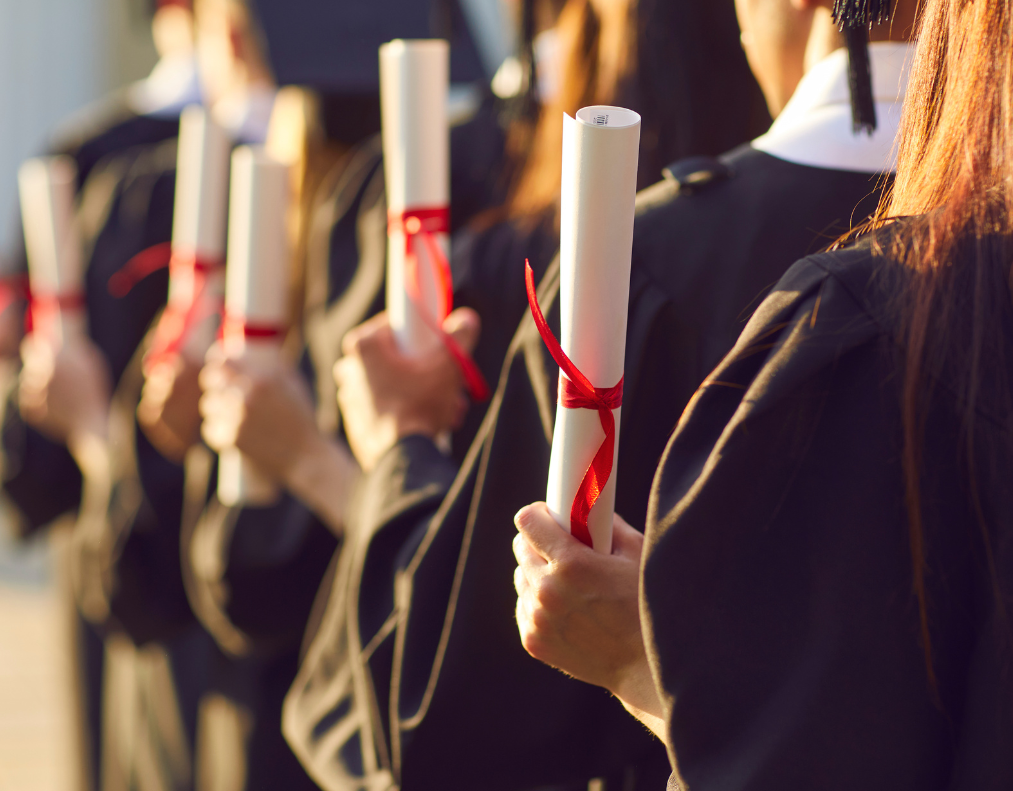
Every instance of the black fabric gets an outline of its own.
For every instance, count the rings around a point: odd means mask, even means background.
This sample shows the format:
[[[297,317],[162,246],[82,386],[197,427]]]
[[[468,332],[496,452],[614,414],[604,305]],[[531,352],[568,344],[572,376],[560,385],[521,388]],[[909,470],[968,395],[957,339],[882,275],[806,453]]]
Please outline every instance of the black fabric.
[[[691,789],[999,789],[1013,786],[1013,691],[1008,670],[1013,653],[1006,616],[1013,568],[1009,537],[1011,449],[1008,358],[989,354],[974,426],[975,458],[964,453],[966,404],[944,365],[925,384],[921,477],[934,688],[928,677],[915,597],[901,462],[900,366],[904,357],[892,312],[903,277],[865,244],[846,252],[816,256],[794,265],[753,318],[738,343],[690,405],[667,449],[652,492],[643,574],[647,634],[680,774]],[[1008,350],[1013,333],[1003,258],[996,260],[995,292],[1006,305],[999,323],[988,330]],[[992,579],[978,515],[970,498],[971,460],[998,578]],[[956,283],[959,293],[970,294],[970,284]],[[953,358],[963,356],[956,337]]]
[[[496,382],[517,325],[528,309],[523,280],[524,261],[530,261],[537,281],[543,277],[556,255],[559,240],[555,225],[555,209],[551,208],[538,217],[518,221],[509,219],[478,230],[465,229],[454,238],[451,260],[453,271],[455,307],[472,307],[481,317],[481,332],[472,356],[490,386]],[[454,432],[452,446],[455,459],[462,461],[484,418],[486,404],[474,404],[468,412],[460,429]]]
[[[633,767],[641,773],[634,787],[661,788],[670,775],[659,746],[604,692],[568,679],[527,656],[519,644],[514,619],[512,516],[522,505],[544,498],[555,406],[557,370],[528,316],[523,317],[507,351],[496,391],[482,424],[452,484],[454,466],[421,437],[403,441],[363,483],[352,532],[329,593],[331,602],[288,698],[285,720],[286,736],[317,781],[330,791],[354,779],[391,776],[405,790],[433,787],[516,790],[549,783],[577,782]],[[616,509],[633,524],[644,524],[651,480],[668,435],[701,380],[732,345],[750,311],[797,257],[825,243],[876,204],[874,176],[796,166],[745,147],[723,158],[735,176],[694,194],[680,194],[676,182],[657,185],[640,196],[635,232],[626,357],[626,389],[620,434]],[[490,256],[491,270],[470,273],[492,305],[499,296],[515,311],[523,298],[522,265],[513,270],[508,256]],[[558,332],[558,266],[552,265],[540,283],[539,298],[551,326]],[[327,741],[339,728],[349,734],[339,746]],[[484,257],[473,255],[471,267],[483,267]]]

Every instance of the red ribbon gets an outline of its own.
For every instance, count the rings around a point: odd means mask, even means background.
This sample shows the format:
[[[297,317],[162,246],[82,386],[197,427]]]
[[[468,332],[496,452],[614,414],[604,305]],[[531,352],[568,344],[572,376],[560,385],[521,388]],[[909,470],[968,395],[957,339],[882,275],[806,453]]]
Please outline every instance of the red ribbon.
[[[551,355],[561,370],[559,381],[559,404],[567,409],[596,409],[606,436],[584,475],[574,498],[570,513],[571,533],[587,546],[594,546],[588,527],[589,513],[599,498],[612,473],[615,445],[615,422],[612,410],[622,406],[623,378],[612,388],[596,388],[566,355],[548,325],[538,304],[533,272],[528,261],[525,261],[525,279],[528,301],[535,324]]]
[[[244,316],[226,311],[223,315],[222,325],[219,333],[220,337],[234,337],[240,335],[247,339],[266,340],[283,339],[287,331],[286,327],[282,325],[249,322]]]
[[[459,368],[472,399],[479,402],[487,400],[490,393],[488,385],[477,366],[451,335],[442,330],[441,323],[453,309],[453,290],[449,262],[433,235],[450,231],[449,207],[406,209],[401,214],[388,212],[388,235],[399,231],[405,235],[405,285],[408,296],[423,320],[439,337]],[[436,317],[432,315],[422,299],[418,259],[414,244],[416,236],[421,239],[427,250],[434,280],[437,286],[439,305]]]
[[[25,326],[26,332],[32,332],[41,327],[51,324],[62,311],[70,311],[83,309],[86,303],[84,295],[80,293],[52,294],[42,293],[33,293],[29,288],[28,293],[29,310],[25,313]]]
[[[217,311],[217,306],[210,304],[205,294],[210,275],[220,269],[223,264],[218,260],[202,258],[195,253],[185,253],[172,249],[168,242],[147,249],[136,255],[108,281],[108,289],[111,294],[118,297],[126,296],[135,284],[152,273],[168,266],[171,280],[175,271],[179,277],[180,270],[193,270],[194,297],[188,304],[168,303],[159,320],[151,346],[145,361],[145,366],[149,367],[179,353],[194,327]]]

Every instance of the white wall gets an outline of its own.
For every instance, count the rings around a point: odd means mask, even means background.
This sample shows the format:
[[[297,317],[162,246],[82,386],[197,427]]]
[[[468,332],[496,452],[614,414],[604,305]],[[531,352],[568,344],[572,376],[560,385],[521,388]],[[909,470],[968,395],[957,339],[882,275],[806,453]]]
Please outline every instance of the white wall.
[[[110,88],[136,76],[125,71],[138,69],[134,52],[139,46],[132,40],[126,40],[126,33],[148,35],[143,17],[144,2],[133,0],[0,0],[0,250],[6,250],[18,228],[11,227],[16,198],[16,170],[23,159],[43,149],[55,126],[73,112],[106,93]],[[124,63],[124,53],[128,54],[129,65]]]

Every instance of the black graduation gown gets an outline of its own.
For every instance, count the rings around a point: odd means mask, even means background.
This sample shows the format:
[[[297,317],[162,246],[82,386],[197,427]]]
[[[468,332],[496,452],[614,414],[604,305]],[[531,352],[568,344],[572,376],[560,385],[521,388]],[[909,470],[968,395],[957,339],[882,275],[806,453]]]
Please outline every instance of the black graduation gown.
[[[249,727],[238,756],[212,758],[226,770],[241,765],[247,781],[246,791],[316,788],[282,738],[280,726],[282,700],[297,670],[300,644],[318,588],[337,547],[337,539],[312,511],[285,491],[276,505],[262,508],[224,507],[212,494],[216,478],[214,459],[203,447],[190,452],[187,461],[187,503],[182,535],[183,566],[191,606],[226,656],[215,675],[230,707],[243,712]],[[335,389],[330,372],[340,353],[340,340],[346,331],[382,308],[386,257],[386,216],[379,139],[377,135],[356,146],[324,182],[313,208],[306,258],[303,327],[305,347],[300,368],[318,401],[318,423],[327,430],[338,431]],[[357,269],[339,265],[357,260]]]
[[[792,267],[689,407],[666,451],[653,488],[643,569],[645,631],[681,776],[693,791],[752,789],[1005,789],[1013,786],[1013,691],[1009,670],[1013,649],[996,595],[971,494],[963,422],[965,406],[949,365],[933,366],[924,389],[921,482],[927,570],[926,584],[935,686],[929,681],[913,585],[903,473],[900,374],[903,356],[891,310],[900,277],[864,243],[848,251],[814,256]],[[988,347],[973,431],[977,490],[1003,597],[1008,606],[1013,568],[1009,526],[1013,505],[1008,484],[1012,469],[1009,359],[998,355]],[[997,261],[994,294],[1006,304],[994,333],[1009,350],[1013,327],[1005,278],[1008,256]],[[955,334],[948,339],[956,358],[967,348]]]
[[[527,315],[513,336],[489,410],[460,470],[425,438],[409,437],[398,444],[363,482],[356,514],[329,596],[331,601],[286,703],[285,734],[319,783],[329,790],[364,776],[380,784],[392,778],[401,788],[458,787],[513,790],[551,783],[578,782],[599,776],[656,788],[666,773],[659,746],[604,692],[570,680],[525,655],[514,624],[512,516],[522,506],[545,497],[558,372]],[[721,159],[678,164],[672,174],[696,173],[694,193],[673,179],[641,194],[635,230],[616,508],[634,524],[645,523],[650,482],[668,434],[698,383],[731,345],[749,311],[797,256],[828,241],[819,232],[836,227],[845,230],[856,206],[875,189],[874,176],[797,166],[744,147]],[[558,266],[553,264],[539,285],[540,303],[558,333]],[[523,294],[522,260],[512,273],[504,266],[501,281],[486,281],[506,294]],[[860,211],[875,207],[875,195]]]
[[[85,290],[89,334],[106,358],[117,395],[130,387],[131,359],[150,322],[165,301],[167,280],[164,271],[138,283],[127,299],[117,299],[108,294],[107,282],[135,253],[168,239],[171,231],[176,141],[168,140],[153,146],[136,146],[107,156],[92,167],[80,195],[79,215],[86,263]],[[106,711],[106,704],[124,688],[114,684],[111,692],[103,692],[104,667],[122,667],[123,661],[109,659],[95,627],[108,631],[113,625],[109,607],[110,596],[124,591],[106,557],[97,565],[86,548],[88,513],[79,514],[72,550],[75,588],[80,608],[93,623],[82,623],[82,670],[86,715],[90,732],[94,780],[132,771],[120,759],[137,757],[138,751],[126,757],[124,744],[146,742],[163,760],[170,751],[160,748],[179,742],[175,718],[150,719],[151,733],[135,733],[130,742],[120,742],[109,729],[117,717]],[[27,526],[39,528],[62,513],[76,511],[81,506],[82,478],[66,447],[50,441],[21,421],[15,402],[7,411],[4,429],[5,489]],[[148,705],[167,711],[169,706],[178,706],[179,722],[192,739],[196,717],[196,697],[187,679],[201,663],[192,661],[203,649],[190,635],[180,634],[176,643],[162,647],[157,676],[170,679],[168,685],[155,680],[142,694]],[[178,502],[158,498],[146,513],[150,522],[178,519]],[[155,454],[150,447],[136,449],[139,458],[152,461]],[[133,591],[127,587],[119,601],[130,601]],[[146,582],[157,585],[166,578],[161,574]],[[172,735],[158,732],[167,721]],[[112,648],[121,659],[131,652]],[[169,763],[154,761],[153,767],[166,768]],[[105,548],[119,548],[114,538]]]

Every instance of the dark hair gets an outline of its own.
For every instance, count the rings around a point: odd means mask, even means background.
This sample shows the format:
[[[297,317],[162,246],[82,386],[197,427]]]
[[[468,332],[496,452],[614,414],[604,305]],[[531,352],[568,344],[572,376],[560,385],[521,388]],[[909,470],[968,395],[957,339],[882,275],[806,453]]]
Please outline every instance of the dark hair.
[[[943,366],[953,372],[963,415],[963,451],[970,466],[970,495],[977,514],[1000,611],[1002,606],[988,532],[976,484],[974,423],[985,372],[996,365],[1003,374],[991,377],[1011,415],[1001,318],[1009,308],[1013,253],[1009,242],[1013,224],[1013,24],[1013,7],[1005,0],[926,0],[922,9],[917,48],[901,130],[897,179],[876,216],[879,225],[901,216],[887,253],[910,273],[898,310],[905,356],[902,388],[903,458],[914,588],[919,601],[922,639],[930,678],[934,681],[925,579],[926,566],[921,485],[923,425],[931,374]]]
[[[574,115],[579,108],[593,104],[619,104],[639,112],[643,117],[639,188],[659,180],[663,166],[686,156],[721,153],[762,133],[770,123],[765,102],[741,49],[733,0],[607,0],[568,0],[558,17],[559,55],[562,61],[559,94],[542,108],[533,133],[513,130],[512,150],[520,161],[508,201],[507,214],[516,217],[538,215],[558,202],[561,164],[562,113]]]

